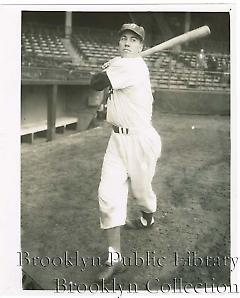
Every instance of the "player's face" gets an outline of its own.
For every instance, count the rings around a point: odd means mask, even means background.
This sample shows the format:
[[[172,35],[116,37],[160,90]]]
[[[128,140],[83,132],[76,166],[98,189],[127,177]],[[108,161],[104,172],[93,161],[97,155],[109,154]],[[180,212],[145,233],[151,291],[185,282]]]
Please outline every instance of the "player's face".
[[[120,56],[124,58],[133,58],[139,56],[139,53],[142,51],[143,45],[142,41],[139,39],[138,35],[133,32],[129,31],[126,31],[122,33],[122,34],[119,41],[119,48]]]

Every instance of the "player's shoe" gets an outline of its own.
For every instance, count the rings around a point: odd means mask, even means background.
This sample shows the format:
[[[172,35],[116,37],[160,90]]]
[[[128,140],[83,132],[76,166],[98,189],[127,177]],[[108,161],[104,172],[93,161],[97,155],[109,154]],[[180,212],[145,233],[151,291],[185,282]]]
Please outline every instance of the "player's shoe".
[[[103,280],[106,282],[110,281],[116,274],[122,273],[126,271],[127,270],[126,266],[123,265],[121,261],[117,261],[119,262],[112,262],[114,263],[106,262],[104,268],[101,272],[100,271],[97,277],[97,281],[101,281]]]
[[[142,217],[137,219],[126,221],[126,224],[124,225],[125,229],[129,229],[127,230],[133,229],[137,230],[138,229],[148,229],[153,227],[154,223],[154,221],[153,217],[150,223],[147,223],[143,221]]]

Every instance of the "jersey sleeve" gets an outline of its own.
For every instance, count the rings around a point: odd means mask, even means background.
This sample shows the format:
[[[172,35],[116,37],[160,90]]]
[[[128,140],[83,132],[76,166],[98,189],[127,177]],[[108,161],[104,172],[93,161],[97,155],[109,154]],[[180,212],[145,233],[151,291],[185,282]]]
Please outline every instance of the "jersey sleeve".
[[[112,63],[106,71],[108,77],[114,90],[123,89],[134,85],[138,82],[140,81],[140,74],[138,74],[138,69],[136,69],[136,64],[134,68],[134,64],[129,61],[125,59],[119,58]]]

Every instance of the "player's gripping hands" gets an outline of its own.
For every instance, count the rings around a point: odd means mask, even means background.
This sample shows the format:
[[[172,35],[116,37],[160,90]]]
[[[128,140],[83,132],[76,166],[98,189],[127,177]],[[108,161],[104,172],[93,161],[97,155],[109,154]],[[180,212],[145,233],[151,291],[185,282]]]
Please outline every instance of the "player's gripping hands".
[[[105,63],[101,66],[102,70],[104,71],[112,64],[122,58],[120,57],[115,57],[111,59]]]

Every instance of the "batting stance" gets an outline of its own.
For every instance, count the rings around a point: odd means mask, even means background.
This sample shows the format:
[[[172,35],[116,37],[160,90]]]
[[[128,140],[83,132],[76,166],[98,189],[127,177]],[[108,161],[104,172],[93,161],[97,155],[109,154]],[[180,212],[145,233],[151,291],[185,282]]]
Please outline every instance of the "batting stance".
[[[99,91],[107,87],[110,87],[109,97],[107,103],[107,121],[112,124],[112,132],[104,158],[102,169],[101,180],[98,191],[100,212],[100,222],[101,228],[105,230],[108,246],[108,259],[103,271],[99,273],[98,280],[102,279],[109,280],[115,274],[124,271],[124,267],[121,262],[120,227],[124,225],[127,228],[150,228],[154,223],[154,214],[157,205],[156,196],[152,189],[151,183],[155,172],[156,163],[161,153],[161,138],[151,124],[153,99],[151,88],[148,68],[140,54],[143,48],[143,44],[145,35],[144,28],[134,24],[124,24],[121,28],[120,32],[119,49],[120,57],[117,57],[104,64],[102,72],[93,75],[91,81],[92,88]],[[142,216],[138,219],[126,222],[128,189],[130,183],[132,192],[136,200],[142,211]]]

